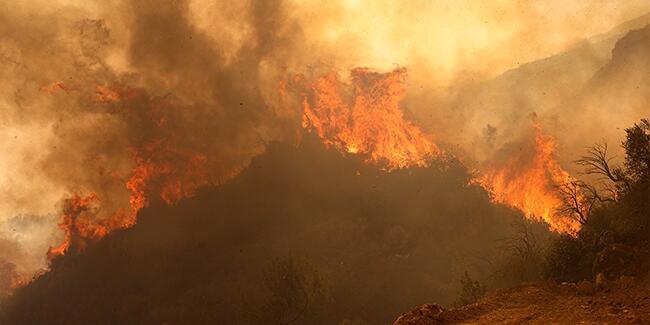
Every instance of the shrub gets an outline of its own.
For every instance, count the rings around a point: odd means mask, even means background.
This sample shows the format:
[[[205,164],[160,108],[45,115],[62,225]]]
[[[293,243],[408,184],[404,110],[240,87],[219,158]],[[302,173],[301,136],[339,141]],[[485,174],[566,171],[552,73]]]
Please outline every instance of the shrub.
[[[322,278],[314,267],[305,261],[291,256],[277,258],[271,262],[264,272],[264,286],[268,292],[267,302],[262,306],[257,318],[265,324],[286,324],[303,323],[320,312],[325,301],[325,287]]]
[[[454,304],[454,306],[458,307],[474,303],[476,302],[485,295],[487,291],[487,287],[483,284],[477,280],[472,279],[466,270],[464,274],[460,279],[461,289],[460,294],[458,298]]]
[[[591,266],[593,263],[594,255],[580,239],[572,237],[568,235],[563,235],[552,243],[546,255],[546,260],[544,273],[546,277],[558,281],[567,281],[574,282],[591,277]]]

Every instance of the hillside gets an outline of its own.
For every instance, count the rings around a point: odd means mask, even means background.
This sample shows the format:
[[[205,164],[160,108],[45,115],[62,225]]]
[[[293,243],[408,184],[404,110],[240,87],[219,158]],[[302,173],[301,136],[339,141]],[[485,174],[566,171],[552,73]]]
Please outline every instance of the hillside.
[[[474,304],[455,309],[445,309],[438,305],[424,305],[397,318],[393,325],[420,325],[465,323],[472,324],[593,324],[650,324],[650,277],[646,276],[640,279],[630,276],[624,276],[615,281],[605,284],[603,288],[597,288],[591,283],[534,284],[496,291]]]
[[[640,118],[647,117],[647,108],[650,103],[650,83],[648,79],[650,72],[647,53],[650,42],[650,13],[620,26],[605,34],[588,39],[562,52],[547,58],[523,64],[498,76],[462,90],[450,104],[456,117],[466,123],[464,129],[472,138],[466,145],[465,151],[475,152],[477,147],[493,155],[495,150],[517,140],[523,129],[529,125],[531,116],[539,116],[544,129],[553,134],[562,135],[558,150],[561,163],[572,171],[573,163],[585,147],[591,145],[595,139],[591,135],[595,132],[603,132],[600,137],[614,143],[619,142],[622,129]],[[494,129],[493,136],[486,140],[486,129]],[[612,145],[613,155],[621,156],[617,146]],[[588,126],[582,123],[586,115],[590,118]]]
[[[458,293],[457,277],[467,270],[472,275],[489,274],[489,262],[499,254],[495,241],[512,235],[511,224],[522,216],[510,209],[492,204],[482,188],[467,185],[469,174],[455,161],[426,168],[414,168],[387,173],[354,157],[343,157],[338,151],[325,149],[318,141],[307,137],[299,147],[287,144],[274,144],[238,176],[223,186],[209,189],[174,206],[155,205],[142,211],[135,227],[113,233],[80,253],[66,255],[54,261],[49,272],[17,291],[0,312],[0,324],[195,324],[218,323],[268,323],[295,313],[301,316],[301,322],[313,324],[337,324],[347,319],[374,324],[389,322],[399,312],[423,301],[433,300],[451,303]],[[286,289],[298,284],[298,296],[289,295],[288,300],[303,302],[302,289],[309,293],[304,314],[289,307],[278,307],[273,297],[277,290],[266,282],[276,272],[294,274],[299,280],[279,287]]]
[[[611,124],[612,116],[648,117],[650,77],[650,25],[629,31],[613,45],[611,58],[591,67],[587,76],[567,90],[552,83],[546,85],[552,89],[566,94],[567,100],[563,105],[569,103],[598,118],[590,121],[604,138],[611,138],[610,134],[628,135],[622,147],[610,143],[613,152],[618,154],[627,149],[618,159],[625,158],[625,168],[636,166],[637,170],[612,183],[596,174],[604,186],[620,186],[622,195],[593,213],[575,238],[566,237],[563,242],[570,245],[562,247],[566,263],[560,273],[570,270],[577,282],[529,284],[509,289],[495,290],[475,303],[458,308],[447,309],[437,304],[424,305],[400,316],[395,320],[394,325],[453,324],[460,323],[483,324],[503,323],[508,324],[547,324],[551,323],[568,324],[584,323],[591,324],[645,324],[650,322],[650,287],[648,241],[648,173],[649,161],[647,145],[648,129],[636,133],[639,154],[629,150],[630,129]],[[527,64],[496,79],[489,87],[521,87],[534,92],[544,89],[527,84],[516,86],[523,76],[530,76],[533,81],[546,80],[548,76],[538,79],[533,75],[547,71],[537,69],[551,62],[559,63],[565,59],[566,74],[572,77],[570,60],[578,60],[575,50],[544,61]],[[557,126],[566,128],[569,135],[571,126],[582,121],[572,119],[570,115],[558,118],[555,122]],[[587,139],[593,132],[592,128],[581,134],[575,133],[576,137]],[[630,151],[641,162],[636,164],[630,163]],[[501,93],[492,88],[485,93],[492,94]],[[604,165],[616,166],[610,158]],[[609,152],[605,159],[615,155]],[[611,251],[617,253],[605,258]]]
[[[650,13],[544,59],[523,64],[514,54],[510,66],[520,66],[495,77],[463,69],[444,87],[438,85],[434,62],[445,52],[431,51],[430,57],[402,63],[417,77],[409,80],[405,66],[382,72],[364,59],[345,77],[340,67],[358,59],[339,59],[358,52],[400,53],[386,38],[386,46],[368,46],[351,36],[335,47],[329,38],[337,35],[283,1],[253,2],[216,16],[199,1],[146,2],[126,1],[95,8],[42,14],[39,6],[23,13],[6,10],[7,31],[24,30],[0,42],[0,62],[9,85],[0,89],[0,105],[8,103],[10,158],[0,166],[16,167],[5,185],[11,201],[4,226],[0,228],[0,325],[153,324],[293,324],[328,325],[496,323],[650,323],[650,121]],[[451,40],[475,43],[455,29],[446,24],[439,30]],[[518,53],[508,43],[495,42],[488,52]],[[554,35],[544,28],[529,35],[531,42]],[[47,213],[48,225],[30,228],[41,221],[40,213]],[[424,35],[438,29],[423,23]],[[319,15],[334,9],[314,6]],[[323,30],[327,41],[314,35]],[[371,16],[376,12],[359,7]]]

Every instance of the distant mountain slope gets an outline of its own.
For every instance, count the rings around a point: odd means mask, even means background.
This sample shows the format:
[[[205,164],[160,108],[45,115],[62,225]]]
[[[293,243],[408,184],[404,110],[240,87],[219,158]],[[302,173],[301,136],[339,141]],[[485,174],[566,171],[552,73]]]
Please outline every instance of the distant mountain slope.
[[[583,97],[589,97],[591,92],[595,92],[596,97],[602,97],[603,93],[614,95],[612,92],[616,93],[618,100],[625,100],[626,98],[641,99],[639,103],[647,103],[650,96],[647,91],[650,86],[650,25],[643,28],[633,30],[628,33],[618,41],[612,51],[612,57],[592,78],[589,85],[583,92]],[[636,103],[621,103],[620,106],[628,106]]]
[[[466,121],[464,132],[469,132],[468,152],[475,151],[476,147],[489,151],[498,149],[509,142],[517,141],[525,128],[530,128],[532,117],[541,122],[543,128],[558,138],[560,160],[569,168],[573,167],[571,162],[581,154],[585,146],[592,145],[595,133],[616,148],[622,137],[622,128],[650,113],[650,92],[648,59],[650,55],[650,32],[647,26],[650,22],[650,13],[620,26],[607,33],[582,42],[562,53],[540,60],[524,64],[497,77],[468,88],[458,96],[453,105]],[[485,131],[488,125],[496,131],[487,140]],[[583,124],[588,116],[589,124]]]
[[[599,136],[610,143],[610,154],[616,153],[619,143],[611,141],[622,131],[615,129],[629,126],[642,117],[650,118],[650,25],[631,30],[617,40],[611,51],[611,57],[603,62],[593,58],[590,62],[594,65],[578,67],[578,71],[589,72],[576,77],[571,62],[579,63],[576,53],[587,53],[583,50],[575,50],[513,70],[484,85],[492,88],[485,92],[503,96],[504,100],[493,104],[495,110],[500,105],[515,105],[518,90],[528,91],[528,95],[521,98],[519,103],[525,114],[536,108],[556,115],[555,119],[547,122],[555,131],[560,141],[565,141],[565,152],[568,143],[579,144],[580,140],[597,141]],[[643,252],[638,259],[639,278],[623,276],[597,290],[592,283],[534,284],[493,292],[477,303],[460,308],[446,310],[438,304],[425,305],[399,316],[394,325],[405,325],[455,324],[459,323],[480,324],[504,323],[509,324],[602,324],[650,324],[650,277],[648,273],[648,250],[646,245],[637,249]],[[562,94],[566,98],[552,107],[551,102],[533,98],[531,94],[541,96],[551,90]],[[563,88],[555,83],[564,76],[578,84]],[[546,83],[543,78],[557,77]],[[581,154],[578,149],[573,148],[572,153]],[[510,96],[513,103],[504,102]],[[647,14],[643,19],[650,19]]]

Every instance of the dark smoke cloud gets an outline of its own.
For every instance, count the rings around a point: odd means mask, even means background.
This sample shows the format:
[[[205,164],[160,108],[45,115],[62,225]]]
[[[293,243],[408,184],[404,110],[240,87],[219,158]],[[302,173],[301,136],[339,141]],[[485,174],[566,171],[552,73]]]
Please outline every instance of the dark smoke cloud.
[[[27,6],[2,5],[0,32],[3,36],[0,51],[3,79],[12,81],[0,86],[4,143],[15,154],[13,158],[18,166],[7,171],[14,187],[2,190],[8,199],[2,206],[0,218],[3,228],[10,227],[10,218],[21,213],[42,215],[49,220],[52,234],[39,237],[25,234],[27,246],[45,248],[56,245],[62,240],[55,228],[62,199],[74,193],[81,195],[97,193],[102,207],[97,218],[104,219],[121,210],[128,210],[130,193],[125,184],[133,172],[137,157],[144,161],[160,159],[167,165],[180,165],[163,176],[174,180],[192,172],[185,158],[190,155],[202,155],[208,159],[201,167],[207,173],[205,182],[217,184],[237,173],[251,157],[263,151],[267,142],[293,135],[298,124],[298,112],[279,105],[277,86],[287,72],[283,61],[290,53],[296,38],[300,38],[300,30],[286,15],[282,1],[253,2],[237,19],[244,21],[250,30],[234,53],[229,55],[208,35],[194,24],[188,1],[125,1],[88,8],[59,5],[44,5],[38,12]],[[45,266],[43,258],[33,258],[30,264],[18,267],[28,275]],[[146,147],[159,142],[160,149],[144,150],[138,155],[132,152]],[[45,251],[34,250],[26,253],[41,256]]]

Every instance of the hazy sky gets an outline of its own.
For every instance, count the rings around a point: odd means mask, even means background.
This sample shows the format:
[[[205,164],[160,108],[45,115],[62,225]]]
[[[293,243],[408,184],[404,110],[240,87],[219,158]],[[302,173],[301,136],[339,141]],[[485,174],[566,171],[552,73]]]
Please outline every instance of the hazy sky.
[[[617,1],[598,0],[516,1],[495,0],[421,1],[347,0],[338,2],[306,1],[295,1],[296,11],[303,19],[302,24],[308,35],[313,35],[327,45],[337,47],[343,45],[346,50],[341,52],[342,59],[352,65],[364,65],[381,68],[391,67],[396,64],[407,65],[414,60],[422,60],[439,69],[441,77],[448,77],[456,70],[474,69],[496,73],[523,63],[549,56],[582,39],[605,32],[621,23],[639,16],[650,11],[650,2],[643,0]],[[356,56],[352,59],[348,54],[357,52]]]

